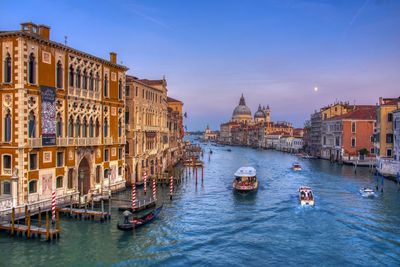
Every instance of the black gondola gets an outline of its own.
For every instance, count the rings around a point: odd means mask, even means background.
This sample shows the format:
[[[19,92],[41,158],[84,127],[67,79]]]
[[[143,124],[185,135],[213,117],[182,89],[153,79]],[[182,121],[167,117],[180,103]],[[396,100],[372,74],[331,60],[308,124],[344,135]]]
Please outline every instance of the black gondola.
[[[156,218],[161,211],[163,206],[162,204],[161,206],[144,215],[140,217],[129,218],[132,213],[128,212],[130,211],[125,211],[124,214],[124,221],[122,224],[118,223],[117,226],[118,229],[124,231],[130,231],[134,229],[144,225],[150,222]]]

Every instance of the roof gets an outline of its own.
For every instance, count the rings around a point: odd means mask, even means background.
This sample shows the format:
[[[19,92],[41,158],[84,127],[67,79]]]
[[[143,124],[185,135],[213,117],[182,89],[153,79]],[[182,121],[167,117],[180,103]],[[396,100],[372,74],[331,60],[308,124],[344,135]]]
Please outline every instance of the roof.
[[[238,177],[252,177],[256,176],[256,172],[255,168],[251,167],[241,167],[236,171],[234,175]]]
[[[352,120],[376,120],[376,106],[372,105],[358,105],[360,106],[355,106],[355,109],[345,114],[332,117],[328,119],[326,119],[326,121],[339,120],[351,119]]]
[[[167,102],[175,102],[184,103],[182,101],[169,97],[167,97]]]
[[[125,66],[119,64],[115,64],[109,61],[104,59],[84,52],[73,48],[63,44],[50,40],[46,39],[41,36],[40,35],[28,32],[20,31],[21,30],[17,30],[13,31],[4,31],[0,32],[0,37],[5,36],[16,36],[29,38],[46,44],[50,46],[55,46],[68,51],[81,55],[81,56],[89,58],[95,61],[99,61],[104,64],[108,65],[121,69],[126,70],[124,71],[129,70],[129,68]]]

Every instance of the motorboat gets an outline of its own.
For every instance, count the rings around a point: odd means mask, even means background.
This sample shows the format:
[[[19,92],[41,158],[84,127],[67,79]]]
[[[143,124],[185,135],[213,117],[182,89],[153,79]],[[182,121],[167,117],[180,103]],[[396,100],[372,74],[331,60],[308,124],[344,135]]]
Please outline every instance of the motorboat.
[[[229,152],[233,151],[231,149],[227,149],[228,153]]]
[[[152,210],[144,215],[143,215],[139,217],[132,217],[132,213],[130,211],[126,210],[123,214],[124,218],[124,223],[119,223],[118,221],[117,227],[119,230],[126,231],[130,231],[132,230],[140,227],[147,224],[152,221],[158,216],[162,209],[163,205],[161,205],[161,206]]]
[[[302,168],[300,164],[296,162],[297,163],[293,163],[292,168],[294,171],[298,171],[302,170]]]
[[[305,186],[301,186],[299,189],[299,196],[300,204],[303,206],[314,206],[314,196],[310,187]]]
[[[256,172],[255,168],[251,167],[241,167],[234,174],[235,178],[233,182],[233,187],[236,191],[241,192],[247,192],[256,191],[258,188],[258,181],[256,176]]]
[[[360,188],[360,192],[363,197],[374,197],[375,195],[374,189],[373,191],[371,188],[365,187],[361,189]]]

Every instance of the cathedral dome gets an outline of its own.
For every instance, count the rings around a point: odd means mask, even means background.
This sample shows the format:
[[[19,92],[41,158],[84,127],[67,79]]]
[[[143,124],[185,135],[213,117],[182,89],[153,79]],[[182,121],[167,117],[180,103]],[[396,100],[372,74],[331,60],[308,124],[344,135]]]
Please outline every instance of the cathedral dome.
[[[258,109],[254,115],[254,118],[265,118],[265,114],[262,109],[261,106],[262,105],[259,105]]]
[[[236,119],[241,119],[244,117],[249,117],[251,120],[251,116],[252,116],[250,108],[246,106],[245,100],[243,96],[244,95],[242,95],[239,102],[239,105],[235,107],[234,111],[233,112],[232,118],[235,120]]]

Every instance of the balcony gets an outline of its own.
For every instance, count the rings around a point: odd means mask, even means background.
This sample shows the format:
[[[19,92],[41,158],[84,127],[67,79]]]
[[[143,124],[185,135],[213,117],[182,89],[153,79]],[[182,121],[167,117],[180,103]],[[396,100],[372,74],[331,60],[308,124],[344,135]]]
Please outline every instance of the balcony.
[[[57,138],[57,146],[91,146],[100,145],[101,141],[100,138],[96,137],[84,138],[76,138],[69,137],[65,138]]]
[[[111,137],[105,137],[104,140],[104,145],[112,145],[113,143],[113,138]]]
[[[28,138],[28,146],[31,148],[38,148],[42,147],[42,138]]]
[[[126,144],[126,137],[118,137],[117,141],[119,145],[120,144]]]

